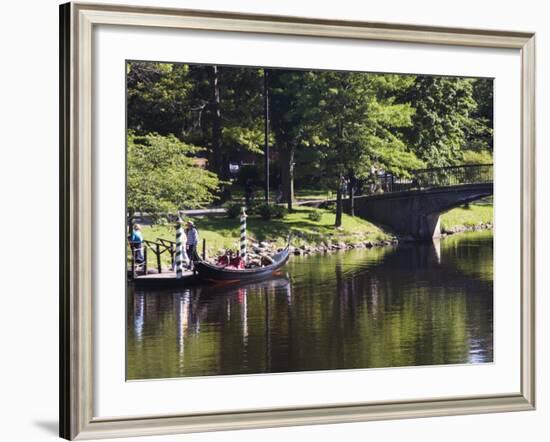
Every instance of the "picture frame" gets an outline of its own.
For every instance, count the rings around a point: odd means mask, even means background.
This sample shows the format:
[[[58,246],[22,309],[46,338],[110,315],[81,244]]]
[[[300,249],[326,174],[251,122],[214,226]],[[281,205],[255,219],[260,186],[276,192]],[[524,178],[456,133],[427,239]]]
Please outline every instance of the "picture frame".
[[[76,3],[60,5],[60,363],[60,436],[69,440],[286,426],[482,413],[531,410],[535,407],[535,87],[535,35],[531,33],[419,26],[205,11]],[[108,25],[156,28],[208,30],[251,34],[273,34],[293,37],[314,36],[327,38],[434,44],[450,46],[515,49],[521,53],[521,184],[521,288],[521,361],[520,391],[500,394],[412,400],[323,405],[314,407],[296,407],[173,415],[131,416],[120,418],[97,418],[93,412],[94,368],[93,324],[93,256],[92,213],[94,209],[92,145],[93,94],[93,35],[96,25]]]

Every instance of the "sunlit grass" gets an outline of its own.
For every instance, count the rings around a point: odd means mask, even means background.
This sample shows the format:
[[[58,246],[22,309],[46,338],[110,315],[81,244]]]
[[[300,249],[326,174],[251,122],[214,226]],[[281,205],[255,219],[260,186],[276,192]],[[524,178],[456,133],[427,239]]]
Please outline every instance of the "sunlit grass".
[[[441,217],[441,228],[444,230],[450,230],[454,228],[462,226],[467,227],[471,227],[481,223],[485,224],[489,223],[493,223],[493,208],[492,204],[481,204],[473,203],[468,207],[459,207],[445,213]]]
[[[329,242],[337,242],[356,243],[360,241],[375,241],[389,238],[389,235],[373,224],[360,218],[343,215],[342,226],[338,229],[334,227],[335,215],[332,211],[324,209],[315,209],[307,207],[298,207],[292,213],[288,214],[282,219],[274,219],[265,221],[256,216],[249,216],[247,220],[247,232],[251,241],[275,241],[280,247],[286,243],[288,235],[292,234],[292,244],[298,246],[305,244],[313,246]],[[201,239],[206,239],[207,251],[210,255],[221,249],[237,249],[239,241],[239,219],[231,219],[221,216],[203,216],[193,218],[199,232]],[[143,226],[144,239],[155,241],[158,238],[174,240],[175,236],[175,225],[154,225],[152,226]],[[318,210],[322,217],[317,221],[308,218],[308,213]]]

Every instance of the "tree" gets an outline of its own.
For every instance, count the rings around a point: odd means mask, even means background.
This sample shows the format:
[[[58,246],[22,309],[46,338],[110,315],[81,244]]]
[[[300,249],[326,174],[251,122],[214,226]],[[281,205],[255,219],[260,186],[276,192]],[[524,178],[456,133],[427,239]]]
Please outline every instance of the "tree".
[[[207,149],[203,152],[209,159],[208,167],[222,179],[228,179],[228,163],[231,157],[243,152],[261,153],[263,141],[261,68],[240,68],[212,65],[196,65],[144,62],[130,62],[128,66],[127,78],[128,92],[128,127],[137,134],[157,133],[161,135],[173,134],[182,141],[188,144],[203,146]]]
[[[222,132],[223,130],[221,114],[220,81],[220,73],[217,65],[209,66],[210,96],[209,106],[212,123],[212,131],[210,157],[210,163],[212,164],[213,170],[217,172],[220,177],[224,177],[225,165],[224,156],[222,150]]]
[[[263,120],[263,70],[255,68],[235,68],[223,67],[221,79],[222,84],[221,93],[224,126],[223,135],[224,154],[227,161],[244,154],[263,154],[264,133]]]
[[[196,106],[193,102],[192,91],[195,86],[187,65],[166,63],[140,62],[128,62],[127,67],[127,86],[128,128],[141,135],[149,133],[174,134],[179,137],[184,136],[192,124],[194,118],[192,110]]]
[[[456,164],[461,162],[463,150],[467,148],[468,135],[471,130],[471,117],[477,106],[473,96],[473,81],[469,79],[447,77],[425,76],[417,76],[405,95],[405,100],[411,103],[415,110],[412,120],[412,125],[403,131],[408,144],[418,157],[424,161],[431,167],[442,167]]]
[[[272,130],[275,136],[276,148],[280,155],[282,190],[283,199],[287,204],[288,210],[292,210],[294,197],[294,178],[295,156],[296,149],[304,144],[308,144],[308,140],[311,136],[309,130],[311,126],[310,118],[311,114],[306,107],[310,104],[307,95],[307,81],[312,78],[306,71],[290,70],[272,70],[269,79],[271,124]]]
[[[479,158],[485,158],[492,162],[493,140],[493,79],[480,78],[472,80],[473,88],[473,97],[476,103],[476,109],[471,113],[467,128],[467,137],[466,148],[471,158],[475,152]]]
[[[136,212],[146,212],[156,215],[162,212],[174,212],[187,208],[203,207],[213,202],[220,183],[216,175],[197,166],[193,157],[203,149],[198,147],[183,143],[174,136],[161,136],[157,134],[150,134],[139,136],[130,131],[128,135],[127,194],[128,211],[131,215]]]
[[[375,165],[389,172],[406,174],[408,170],[422,165],[413,152],[408,151],[400,138],[397,129],[410,125],[413,112],[409,104],[396,103],[392,91],[405,87],[412,79],[403,76],[347,72],[314,72],[309,80],[307,98],[312,101],[306,108],[316,115],[309,120],[316,122],[318,144],[324,151],[324,168],[336,191],[336,214],[335,225],[340,226],[342,222],[344,183],[345,177],[365,178],[370,172],[371,166]]]

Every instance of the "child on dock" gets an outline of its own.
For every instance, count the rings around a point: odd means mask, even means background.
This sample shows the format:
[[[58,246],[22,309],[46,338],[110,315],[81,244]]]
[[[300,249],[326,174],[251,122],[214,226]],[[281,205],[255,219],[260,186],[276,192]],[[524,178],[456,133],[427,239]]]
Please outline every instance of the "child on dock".
[[[137,263],[141,263],[144,261],[143,248],[143,237],[140,224],[134,223],[132,232],[130,240],[135,259]]]

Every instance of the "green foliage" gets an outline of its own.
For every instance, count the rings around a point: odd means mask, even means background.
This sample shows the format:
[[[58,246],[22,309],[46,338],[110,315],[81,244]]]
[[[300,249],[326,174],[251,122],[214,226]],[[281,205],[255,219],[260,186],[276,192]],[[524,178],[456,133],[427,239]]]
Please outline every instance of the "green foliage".
[[[262,70],[253,68],[239,68],[220,66],[146,62],[128,62],[127,70],[128,127],[137,134],[158,133],[162,135],[174,134],[181,140],[188,144],[204,146],[208,147],[209,168],[219,174],[222,179],[227,178],[227,162],[237,155],[247,152],[261,155],[263,143],[263,125]]]
[[[242,204],[238,203],[231,203],[226,206],[227,210],[226,214],[228,218],[233,219],[237,218],[240,214],[241,212]]]
[[[422,76],[353,72],[268,69],[271,132],[269,142],[274,152],[271,174],[272,189],[280,189],[284,200],[292,199],[295,178],[297,187],[337,190],[341,177],[368,178],[372,167],[407,179],[413,169],[468,163],[492,163],[493,133],[493,80],[434,76]],[[128,127],[136,137],[156,133],[188,147],[183,156],[190,158],[197,154],[196,146],[202,146],[208,162],[206,167],[221,180],[228,180],[228,162],[244,162],[257,165],[241,169],[239,181],[242,185],[249,176],[257,187],[263,179],[264,109],[264,69],[240,67],[144,62],[128,62],[127,67]],[[131,203],[140,207],[175,207],[173,203],[167,204],[166,193],[179,194],[173,187],[162,195],[157,186],[163,178],[167,184],[179,181],[179,177],[166,175],[152,177],[151,192],[137,186]],[[178,204],[209,204],[221,181],[207,185],[205,191],[177,197]],[[202,173],[205,183],[215,176]],[[223,194],[230,197],[226,187]]]
[[[418,76],[404,95],[404,100],[409,101],[415,110],[411,126],[403,131],[407,143],[416,154],[431,167],[439,167],[462,163],[464,150],[492,150],[492,80],[486,79],[475,80],[462,78],[427,76]]]
[[[328,171],[334,179],[341,175],[351,174],[357,177],[366,177],[373,165],[388,171],[396,172],[422,167],[423,163],[410,151],[399,137],[398,128],[410,126],[414,111],[410,104],[396,102],[393,92],[410,85],[414,78],[409,76],[383,75],[349,72],[318,72],[310,74],[306,98],[311,101],[307,106],[312,122],[312,129],[316,134],[317,145],[323,152],[324,170]]]
[[[202,169],[195,164],[193,156],[201,152],[201,148],[183,143],[173,136],[161,136],[157,134],[150,134],[143,136],[137,136],[130,131],[128,138],[127,190],[128,188],[127,202],[130,212],[141,211],[153,213],[166,212],[174,212],[181,209],[203,207],[213,202],[219,185],[219,181],[215,174]]]
[[[491,152],[486,150],[477,151],[473,150],[466,150],[463,154],[462,162],[465,164],[493,164],[493,157]]]
[[[198,105],[193,98],[194,79],[190,76],[190,69],[188,65],[148,62],[128,62],[127,67],[127,93],[128,115],[128,127],[141,135],[149,133],[172,134],[182,135],[188,127],[192,126],[197,117],[191,109]]]
[[[471,114],[467,144],[469,149],[493,151],[493,84],[493,79],[480,78],[473,81],[473,96],[477,105],[476,110]]]
[[[309,212],[308,215],[308,219],[312,221],[318,222],[320,221],[322,217],[322,213],[320,211],[316,210]]]
[[[286,211],[285,207],[279,205],[263,204],[257,208],[257,212],[263,221],[267,221],[273,219],[281,219],[285,217]]]

